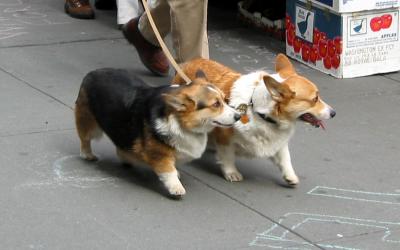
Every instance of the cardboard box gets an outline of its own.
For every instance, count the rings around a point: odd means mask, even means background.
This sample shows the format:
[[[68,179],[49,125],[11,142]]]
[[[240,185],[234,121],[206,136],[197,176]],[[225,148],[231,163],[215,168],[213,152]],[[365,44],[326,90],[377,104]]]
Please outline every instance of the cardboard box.
[[[338,13],[321,8],[317,5],[306,3],[300,0],[286,0],[286,51],[287,55],[312,67],[339,78],[348,78],[395,71],[400,70],[399,12],[399,8],[395,8],[351,13]]]
[[[373,10],[391,8],[396,8],[400,6],[400,0],[306,0],[306,1],[318,4],[322,7],[327,8],[336,12],[341,13],[352,12],[356,12],[368,10]]]

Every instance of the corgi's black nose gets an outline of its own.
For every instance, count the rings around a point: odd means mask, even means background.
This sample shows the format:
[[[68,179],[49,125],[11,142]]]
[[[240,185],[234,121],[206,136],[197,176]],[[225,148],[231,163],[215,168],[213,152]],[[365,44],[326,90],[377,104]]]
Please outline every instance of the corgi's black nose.
[[[330,116],[331,118],[335,117],[336,113],[336,111],[335,110],[331,110],[330,112]]]
[[[240,120],[241,116],[240,114],[236,113],[234,116],[234,120],[236,121]]]

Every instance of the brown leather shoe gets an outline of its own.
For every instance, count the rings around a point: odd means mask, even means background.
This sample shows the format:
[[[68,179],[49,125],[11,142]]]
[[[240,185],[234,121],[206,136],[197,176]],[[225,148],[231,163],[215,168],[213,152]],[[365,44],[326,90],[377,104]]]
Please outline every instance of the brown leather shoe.
[[[65,4],[64,9],[65,7],[65,12],[71,16],[72,17],[82,19],[93,19],[95,16],[94,10],[92,8],[88,0],[65,0]]]
[[[169,63],[161,48],[152,44],[146,40],[140,32],[138,26],[139,17],[132,19],[122,27],[123,34],[128,41],[135,47],[143,64],[152,72],[157,75],[162,76],[167,76],[169,71]]]

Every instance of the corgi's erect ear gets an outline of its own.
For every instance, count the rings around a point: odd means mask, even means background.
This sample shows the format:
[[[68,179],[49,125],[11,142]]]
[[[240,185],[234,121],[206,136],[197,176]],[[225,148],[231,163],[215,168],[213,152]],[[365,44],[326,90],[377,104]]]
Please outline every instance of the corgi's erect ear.
[[[285,55],[280,53],[276,58],[276,62],[275,69],[278,74],[283,78],[287,78],[291,76],[296,74],[296,73],[295,69],[289,59]]]
[[[291,99],[291,98],[295,97],[296,93],[289,88],[287,84],[281,83],[280,83],[270,76],[267,75],[263,77],[263,79],[264,83],[272,98],[274,100],[278,102],[282,102],[282,101]]]
[[[188,110],[193,109],[196,105],[195,101],[188,96],[184,94],[177,95],[171,94],[163,94],[162,96],[167,104],[168,105],[174,109],[179,112],[187,111]]]
[[[198,78],[203,78],[207,80],[206,74],[205,74],[203,70],[199,69],[196,71],[195,77]]]

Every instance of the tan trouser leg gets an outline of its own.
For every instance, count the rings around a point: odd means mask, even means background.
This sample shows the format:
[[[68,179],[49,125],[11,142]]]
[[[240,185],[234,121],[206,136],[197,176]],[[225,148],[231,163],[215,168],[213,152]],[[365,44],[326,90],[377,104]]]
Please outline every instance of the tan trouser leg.
[[[170,8],[166,0],[156,0],[150,10],[152,16],[160,34],[163,38],[170,33],[171,27]],[[150,24],[146,13],[144,12],[141,17],[139,21],[139,29],[142,34],[146,40],[158,46],[159,44],[154,33]]]
[[[182,63],[197,57],[209,58],[208,42],[207,35],[207,0],[157,0],[154,7],[151,9],[151,13],[158,29],[162,37],[164,37],[171,31],[177,62]],[[146,14],[143,14],[139,23],[139,28],[143,36],[149,41],[154,44],[159,44],[150,25]]]

